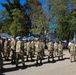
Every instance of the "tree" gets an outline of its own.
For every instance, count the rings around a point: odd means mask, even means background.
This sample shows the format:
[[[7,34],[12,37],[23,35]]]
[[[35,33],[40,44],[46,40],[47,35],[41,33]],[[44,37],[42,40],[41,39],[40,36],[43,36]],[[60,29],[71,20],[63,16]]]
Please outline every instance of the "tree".
[[[74,37],[73,35],[76,31],[76,0],[72,1],[74,0],[70,0],[71,6],[70,17],[69,15],[70,20],[69,20],[71,27],[70,25],[70,29],[71,33],[73,39]]]
[[[20,2],[20,0],[13,0],[12,2],[9,0],[5,0],[8,2],[4,4],[2,2],[2,6],[4,6],[7,11],[10,18],[11,22],[9,25],[9,27],[10,31],[9,31],[11,35],[15,36],[13,35],[17,36],[18,35],[24,36],[25,34],[27,36],[29,33],[29,29],[31,28],[31,24],[29,16],[27,13],[28,8],[27,7],[25,3],[25,5],[21,5]]]
[[[53,17],[53,18],[57,19],[53,22],[56,24],[56,30],[55,28],[56,32],[56,33],[59,39],[62,40],[67,40],[68,43],[69,39],[72,39],[73,37],[74,31],[76,30],[75,27],[75,23],[74,19],[76,18],[71,18],[74,16],[70,14],[72,13],[70,12],[74,9],[69,10],[69,8],[70,8],[73,6],[69,7],[70,2],[71,3],[73,3],[69,0],[53,0],[52,3],[51,9],[51,13]],[[73,21],[72,22],[72,20],[73,20]]]
[[[0,13],[1,17],[0,15],[0,33],[6,33],[10,34],[9,29],[10,26],[9,25],[11,22],[10,17],[9,19],[8,12],[5,10],[1,10]]]
[[[47,19],[42,8],[42,6],[40,2],[38,1],[40,0],[27,0],[26,3],[27,3],[29,8],[30,8],[29,11],[30,9],[29,14],[31,19],[32,25],[32,29],[29,31],[36,35],[40,35],[41,32],[44,36],[44,32],[45,30],[48,31],[49,29],[49,27],[47,23]]]
[[[19,22],[20,18],[24,17],[21,15],[21,13],[19,9],[14,9],[12,10],[13,20],[11,24],[10,29],[11,35],[17,36],[20,35],[22,36],[22,32],[23,28],[22,30],[22,25],[20,21]]]

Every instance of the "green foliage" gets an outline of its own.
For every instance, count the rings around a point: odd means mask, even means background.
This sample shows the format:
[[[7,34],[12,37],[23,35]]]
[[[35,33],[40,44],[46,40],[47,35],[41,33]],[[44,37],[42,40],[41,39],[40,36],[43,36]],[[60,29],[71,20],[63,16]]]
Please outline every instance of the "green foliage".
[[[4,4],[2,2],[2,6],[4,6],[6,10],[2,11],[0,11],[0,32],[3,33],[8,33],[12,35],[13,36],[18,36],[18,35],[22,36],[26,35],[26,36],[30,33],[35,33],[33,34],[39,35],[41,33],[44,35],[45,30],[47,34],[50,30],[50,28],[48,28],[52,25],[50,24],[56,24],[55,31],[59,39],[63,40],[67,40],[68,41],[69,39],[73,39],[73,35],[75,31],[76,33],[76,26],[75,28],[76,24],[76,0],[46,0],[47,5],[46,3],[47,7],[48,5],[48,12],[43,11],[42,6],[42,4],[38,1],[40,0],[26,0],[26,3],[23,5],[20,4],[20,0],[13,0],[12,2],[9,0],[5,0],[8,2]],[[71,5],[69,8],[68,4],[72,4]],[[67,10],[70,8],[71,8],[71,10]],[[47,14],[49,15],[46,15]]]
[[[9,29],[11,21],[8,15],[8,12],[5,10],[1,10],[0,13],[1,17],[0,15],[0,33],[6,33],[10,34]]]
[[[16,36],[21,35],[22,30],[21,26],[22,28],[21,24],[22,25],[19,21],[21,17],[22,19],[22,14],[21,16],[20,11],[21,10],[15,9],[12,11],[13,19],[13,20],[11,24],[10,29],[11,35],[12,35]]]
[[[70,13],[69,19],[70,27],[70,31],[72,32],[70,32],[73,39],[74,35],[73,37],[74,33],[75,31],[76,33],[76,0],[70,0],[71,4],[72,4],[71,7],[72,9]]]
[[[41,2],[40,4],[39,0],[27,0],[27,2],[30,8],[31,9],[29,15],[30,13],[30,16],[32,24],[32,29],[29,31],[37,35],[40,35],[38,34],[42,33],[44,36],[44,32],[43,34],[42,31],[43,33],[45,29],[47,32],[49,29],[49,27],[47,23],[48,23],[48,22],[45,15],[43,10],[42,7]],[[43,29],[44,29],[44,30],[43,30]]]
[[[9,0],[5,0],[8,2],[4,4],[2,2],[2,6],[5,7],[6,11],[8,12],[8,16],[10,19],[10,23],[8,25],[9,27],[8,28],[9,30],[8,31],[12,36],[16,36],[21,35],[22,36],[26,35],[26,37],[29,33],[33,33],[37,35],[41,33],[43,30],[43,29],[48,31],[49,29],[48,30],[49,27],[47,25],[47,20],[45,16],[44,11],[43,11],[41,3],[40,4],[39,0],[26,0],[26,3],[23,5],[20,4],[20,0],[13,0],[12,2]],[[5,18],[6,20],[9,18]],[[2,26],[4,28],[5,28],[5,24],[4,27]],[[3,23],[4,25],[4,20]],[[32,24],[32,28],[31,26]]]
[[[27,36],[29,34],[30,25],[31,25],[30,19],[27,13],[26,12],[28,8],[26,7],[26,4],[24,5],[23,6],[20,4],[20,0],[14,0],[11,2],[10,0],[6,0],[8,2],[4,4],[2,3],[2,6],[5,7],[6,10],[8,14],[8,17],[6,18],[5,15],[3,17],[5,17],[5,20],[7,20],[9,18],[11,19],[8,22],[10,21],[10,23],[8,23],[8,25],[9,27],[7,28],[8,31],[12,36],[17,36],[18,35],[24,36],[25,35]],[[4,26],[2,26],[2,28],[5,28],[5,25],[6,23],[4,22],[4,19],[3,22],[2,22]],[[3,29],[1,31],[3,31]],[[2,17],[1,20],[2,20]],[[5,23],[5,24],[4,23]],[[9,29],[9,30],[8,29]],[[6,32],[6,31],[5,32]]]
[[[56,20],[54,22],[56,24],[55,30],[56,30],[56,33],[59,39],[61,39],[61,40],[67,40],[68,41],[69,39],[73,39],[74,32],[76,31],[76,28],[75,25],[76,25],[76,17],[75,17],[76,16],[76,11],[74,9],[76,6],[75,6],[76,4],[75,4],[76,2],[72,0],[54,0],[52,1],[52,6],[51,6],[51,14],[53,16],[53,18],[56,17]],[[70,8],[72,8],[72,10],[68,10],[69,8],[68,4],[70,4],[71,3],[71,5]],[[74,11],[73,10],[74,10]]]

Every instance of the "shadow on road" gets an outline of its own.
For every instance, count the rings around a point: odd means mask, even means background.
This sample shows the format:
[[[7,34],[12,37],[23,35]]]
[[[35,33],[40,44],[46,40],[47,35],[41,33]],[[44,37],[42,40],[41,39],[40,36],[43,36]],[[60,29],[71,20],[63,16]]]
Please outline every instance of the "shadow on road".
[[[2,73],[4,72],[0,72],[0,75],[6,75]],[[1,71],[1,70],[0,69],[0,71]]]
[[[20,69],[26,69],[28,67],[18,66],[20,67],[15,68],[17,67],[5,68],[2,70],[1,69],[1,74],[0,75],[5,75],[3,73],[16,71]]]
[[[26,63],[27,62],[34,62],[32,65],[32,63],[23,67],[24,66],[15,67],[7,68],[2,69],[4,70],[0,70],[0,75],[6,75],[3,73],[9,72],[18,71],[19,69],[24,70],[22,69],[26,69],[30,67],[30,68],[33,67],[38,67],[44,65],[42,64],[55,63],[59,61],[63,61],[71,59],[68,57],[63,57],[63,59],[58,60],[56,56],[55,61],[53,61],[50,59],[49,63],[47,59],[44,63],[43,61],[41,65],[40,63],[36,64],[35,60],[32,61],[25,61],[25,65]],[[10,62],[7,63],[3,65],[11,65],[11,64]],[[45,60],[45,59],[46,58],[42,59]],[[20,61],[19,64],[21,63]],[[12,64],[13,65],[14,65],[16,64]],[[27,66],[27,67],[26,68],[26,66]]]
[[[38,67],[44,65],[39,63],[37,64],[35,63],[33,64],[28,65],[28,67],[35,67],[33,66]]]

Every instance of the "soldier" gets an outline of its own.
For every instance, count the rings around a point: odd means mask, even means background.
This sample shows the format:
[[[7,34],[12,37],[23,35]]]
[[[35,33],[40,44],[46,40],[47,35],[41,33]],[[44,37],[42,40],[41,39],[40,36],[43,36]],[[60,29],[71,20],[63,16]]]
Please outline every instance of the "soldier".
[[[52,40],[50,40],[47,44],[49,54],[48,57],[48,63],[50,60],[50,55],[52,57],[52,61],[54,61],[53,50],[54,52],[54,46]]]
[[[58,58],[60,61],[60,56],[63,60],[63,49],[61,41],[60,41],[58,45]]]
[[[29,58],[30,56],[32,61],[31,51],[31,44],[30,39],[28,39],[27,44],[27,62],[28,60],[28,56]]]
[[[31,56],[34,57],[35,53],[35,44],[33,38],[31,41]]]
[[[76,52],[75,45],[73,41],[71,41],[71,45],[69,46],[70,52],[70,60],[72,63],[73,58],[75,62],[76,60],[75,56]]]
[[[6,38],[4,44],[4,55],[5,61],[7,59],[7,55],[8,47],[8,38]]]
[[[42,51],[41,44],[38,38],[35,43],[35,47],[36,59],[36,64],[38,64],[38,60],[40,60],[40,64],[42,64]]]
[[[21,58],[23,66],[24,67],[25,66],[26,68],[24,61],[24,54],[22,48],[23,48],[22,41],[21,37],[19,37],[19,39],[16,44],[16,67],[18,67],[18,62],[20,58]]]
[[[4,58],[4,43],[5,39],[4,38],[0,38],[2,39],[2,54]]]
[[[57,56],[58,54],[58,44],[55,40],[54,47],[54,56]]]
[[[11,48],[10,42],[12,41],[9,39],[8,38],[7,49],[6,53],[7,59],[8,60],[9,60]]]
[[[12,38],[11,43],[11,49],[12,53],[11,58],[11,63],[15,63],[16,51],[16,42],[15,38],[16,37]]]
[[[0,36],[0,69],[3,69],[3,63],[2,52],[1,54],[2,50],[2,38]]]
[[[24,46],[24,55],[27,55],[27,40],[24,40],[23,44]]]
[[[43,40],[41,40],[41,44],[42,52],[42,59],[44,55],[44,52],[45,44]]]

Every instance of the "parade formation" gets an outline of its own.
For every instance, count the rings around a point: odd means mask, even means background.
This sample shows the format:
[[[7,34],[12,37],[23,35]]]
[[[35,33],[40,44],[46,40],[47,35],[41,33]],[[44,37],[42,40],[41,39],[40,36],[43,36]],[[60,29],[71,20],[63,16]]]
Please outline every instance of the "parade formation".
[[[23,67],[27,67],[26,62],[27,61],[36,61],[36,64],[39,64],[37,63],[42,64],[42,61],[46,55],[49,63],[50,60],[51,58],[53,62],[54,61],[56,60],[53,58],[58,57],[58,60],[63,59],[63,48],[62,43],[61,41],[57,42],[58,41],[53,42],[51,39],[47,42],[44,41],[39,39],[40,38],[33,39],[29,40],[31,39],[23,40],[22,39],[20,36],[18,40],[17,41],[15,37],[14,37],[10,40],[7,39],[9,38],[4,39],[0,37],[0,69],[3,69],[3,64],[4,66],[3,62],[5,61],[9,62],[7,61],[10,60],[12,65],[13,62],[16,66],[17,67],[19,67],[19,60],[21,59]],[[76,57],[75,59],[76,53],[76,48],[74,43],[73,42],[72,40],[71,43],[69,47],[70,59],[71,63],[72,62],[74,58],[74,61],[76,61]],[[26,61],[23,60],[27,59],[26,60]],[[46,46],[47,48],[44,47]],[[30,58],[31,60],[28,59]],[[34,58],[36,59],[33,59]],[[40,60],[40,63],[39,62]]]

